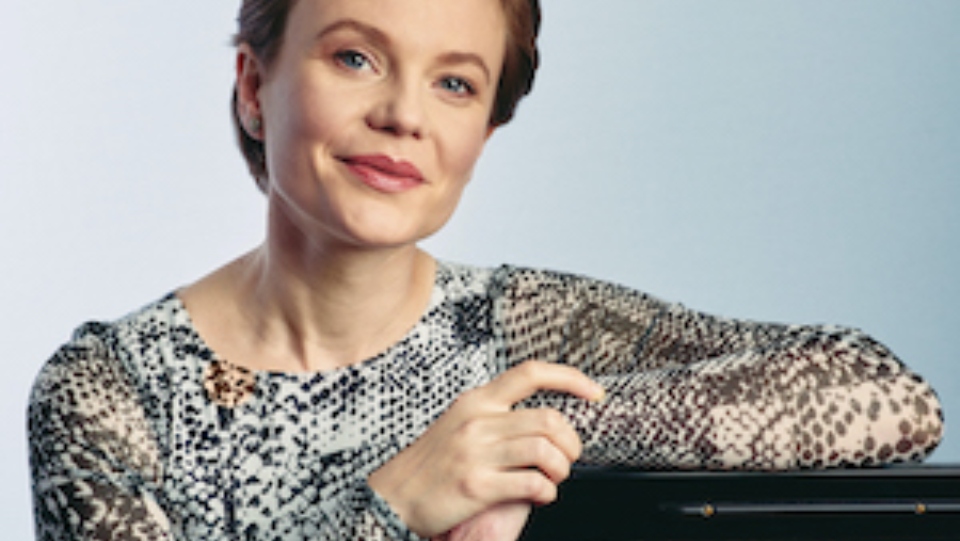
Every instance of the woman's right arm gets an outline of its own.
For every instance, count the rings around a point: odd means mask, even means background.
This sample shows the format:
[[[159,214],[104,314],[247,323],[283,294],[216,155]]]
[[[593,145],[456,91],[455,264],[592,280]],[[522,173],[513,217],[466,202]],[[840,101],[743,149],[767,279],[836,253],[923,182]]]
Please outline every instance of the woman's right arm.
[[[102,348],[92,339],[65,346],[47,363],[35,382],[28,409],[29,442],[37,539],[42,541],[79,540],[174,540],[168,518],[161,508],[153,491],[160,477],[155,441],[133,391],[117,363],[107,359]]]
[[[466,522],[499,502],[548,502],[554,497],[556,484],[564,478],[580,451],[580,441],[570,425],[555,410],[512,411],[512,405],[540,389],[562,390],[584,398],[596,398],[601,389],[573,368],[529,362],[462,396],[425,434],[372,475],[328,502],[316,539],[410,540],[412,532],[428,537],[446,533],[457,525],[504,524],[504,520]],[[177,517],[164,510],[161,469],[157,442],[135,389],[123,369],[96,338],[88,337],[61,349],[44,367],[34,385],[28,417],[37,540],[185,540]],[[475,539],[457,535],[471,532],[462,527],[447,539]],[[523,526],[525,512],[508,521]]]

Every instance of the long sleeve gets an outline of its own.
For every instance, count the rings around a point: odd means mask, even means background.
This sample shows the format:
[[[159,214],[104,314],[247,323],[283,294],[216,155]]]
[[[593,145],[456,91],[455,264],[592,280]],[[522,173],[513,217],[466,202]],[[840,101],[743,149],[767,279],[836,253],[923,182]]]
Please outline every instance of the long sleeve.
[[[300,539],[312,541],[367,539],[374,541],[418,541],[383,500],[366,485],[365,473],[376,466],[384,449],[365,446],[319,457],[306,453],[274,455],[270,444],[283,438],[269,423],[240,422],[229,409],[187,400],[187,406],[172,405],[171,400],[140,394],[134,377],[124,370],[115,350],[90,333],[62,348],[45,366],[35,383],[28,411],[28,420],[37,540],[45,541],[86,540],[153,540]],[[165,410],[178,418],[171,424],[178,426],[163,445],[154,428],[155,409]],[[166,445],[174,449],[172,458],[161,451]],[[258,449],[253,455],[242,450]]]
[[[161,508],[154,492],[160,475],[155,444],[143,414],[126,379],[95,339],[63,347],[44,368],[35,383],[29,406],[28,419],[31,464],[37,539],[44,541],[77,540],[174,540],[168,518]]]
[[[497,309],[503,324],[504,368],[534,357],[577,366],[606,385],[609,400],[597,406],[546,393],[528,402],[526,406],[549,405],[568,413],[585,442],[584,462],[663,468],[770,469],[878,464],[921,459],[931,452],[942,436],[942,414],[934,391],[884,347],[858,330],[837,327],[784,325],[733,320],[707,315],[618,286],[564,274],[522,270],[508,272]]]

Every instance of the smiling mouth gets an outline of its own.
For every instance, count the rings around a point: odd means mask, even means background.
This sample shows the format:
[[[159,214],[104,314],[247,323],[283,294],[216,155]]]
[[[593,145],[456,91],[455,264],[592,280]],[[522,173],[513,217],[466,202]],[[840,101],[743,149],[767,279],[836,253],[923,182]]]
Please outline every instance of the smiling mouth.
[[[385,193],[401,193],[415,188],[424,184],[424,178],[421,172],[411,163],[404,161],[398,161],[383,155],[360,155],[347,157],[342,159],[347,168],[364,184],[373,189]]]

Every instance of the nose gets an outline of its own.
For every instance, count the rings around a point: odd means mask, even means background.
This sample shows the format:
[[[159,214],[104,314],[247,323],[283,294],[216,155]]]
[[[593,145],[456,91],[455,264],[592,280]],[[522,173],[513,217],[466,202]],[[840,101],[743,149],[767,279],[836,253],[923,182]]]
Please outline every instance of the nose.
[[[426,113],[424,109],[423,96],[418,87],[415,83],[396,80],[391,84],[385,85],[381,94],[367,116],[367,124],[373,129],[399,136],[409,136],[419,139],[426,135]]]

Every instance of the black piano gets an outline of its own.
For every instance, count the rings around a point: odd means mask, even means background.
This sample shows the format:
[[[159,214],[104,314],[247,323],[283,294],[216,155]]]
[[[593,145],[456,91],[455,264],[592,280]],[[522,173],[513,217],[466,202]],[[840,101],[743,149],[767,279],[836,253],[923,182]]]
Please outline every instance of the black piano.
[[[576,467],[570,479],[561,485],[558,502],[535,510],[522,537],[524,541],[570,541],[805,540],[830,541],[853,540],[892,540],[903,541],[948,540],[960,541],[960,466],[914,465],[882,468],[784,472],[658,472]]]

